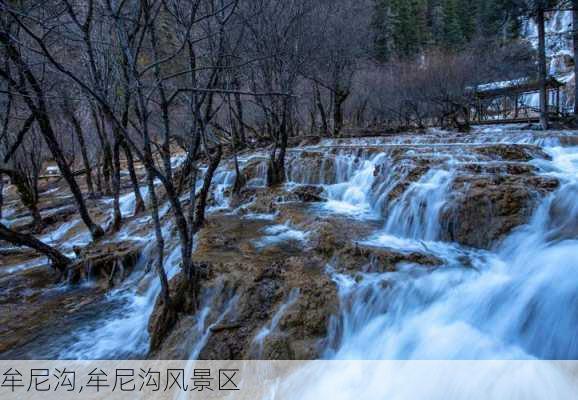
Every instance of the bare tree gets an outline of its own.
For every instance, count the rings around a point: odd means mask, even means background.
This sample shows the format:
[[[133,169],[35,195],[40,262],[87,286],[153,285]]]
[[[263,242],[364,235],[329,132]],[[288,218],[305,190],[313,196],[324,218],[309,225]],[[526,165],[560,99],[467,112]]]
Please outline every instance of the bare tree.
[[[8,176],[11,182],[16,188],[22,202],[28,209],[32,218],[34,232],[40,232],[43,227],[43,223],[39,207],[39,193],[38,184],[43,165],[46,160],[41,137],[36,131],[33,126],[34,119],[29,117],[24,123],[18,135],[23,139],[13,144],[11,149],[6,149],[3,164],[0,164],[0,172]]]
[[[307,37],[307,17],[312,11],[315,5],[305,0],[273,1],[253,0],[244,4],[239,14],[248,31],[245,42],[247,55],[258,60],[250,74],[251,88],[254,92],[278,92],[294,95],[300,73],[303,69],[303,64],[310,59],[309,47],[310,43]],[[285,158],[287,145],[295,110],[294,98],[290,96],[280,96],[276,97],[260,97],[255,99],[263,114],[263,127],[273,141],[270,157],[267,179],[269,186],[277,185],[285,181]]]
[[[19,78],[15,78],[5,66],[0,68],[0,77],[9,85],[11,90],[18,94],[29,109],[30,113],[34,116],[39,129],[48,147],[71,191],[76,202],[82,219],[94,238],[101,237],[104,233],[101,227],[94,223],[89,213],[81,191],[68,164],[63,151],[58,142],[50,116],[50,111],[46,99],[46,90],[38,76],[38,62],[28,58],[22,54],[20,45],[15,39],[15,35],[10,25],[3,20],[0,30],[0,42],[3,46],[3,54],[10,62]],[[7,13],[30,38],[41,48],[46,49],[47,44],[22,22],[20,15],[29,13],[29,10],[17,11],[7,3],[1,2],[0,9],[3,13]]]
[[[369,12],[372,8],[370,3],[365,1],[340,0],[336,1],[320,1],[316,8],[311,26],[312,34],[318,47],[312,60],[304,66],[304,76],[313,81],[315,101],[320,114],[323,132],[328,132],[327,109],[331,109],[333,116],[333,135],[338,136],[344,126],[344,104],[348,99],[352,91],[353,78],[363,59],[367,58],[370,51],[367,47],[370,42],[370,33],[369,29],[371,16]],[[326,107],[321,95],[320,86],[328,92],[330,100],[329,107]],[[342,24],[346,19],[348,24]]]

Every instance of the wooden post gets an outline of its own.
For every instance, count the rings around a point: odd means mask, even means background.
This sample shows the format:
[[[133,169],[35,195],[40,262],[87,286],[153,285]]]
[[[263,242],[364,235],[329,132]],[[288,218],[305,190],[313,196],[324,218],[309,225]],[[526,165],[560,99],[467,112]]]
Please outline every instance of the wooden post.
[[[546,59],[546,48],[545,25],[545,11],[543,7],[540,7],[537,11],[536,21],[538,26],[539,46],[538,45],[539,61],[539,72],[540,94],[540,122],[543,130],[548,130],[548,95],[546,85],[547,74]]]
[[[560,113],[560,88],[558,85],[556,88],[556,111],[559,116]]]
[[[478,96],[477,101],[477,118],[478,122],[480,122],[482,121],[481,112],[481,108],[480,99]]]
[[[572,0],[573,16],[573,45],[575,65],[574,68],[575,76],[578,77],[578,17],[578,0]],[[574,92],[575,96],[574,113],[578,115],[578,85],[575,85],[575,89]]]

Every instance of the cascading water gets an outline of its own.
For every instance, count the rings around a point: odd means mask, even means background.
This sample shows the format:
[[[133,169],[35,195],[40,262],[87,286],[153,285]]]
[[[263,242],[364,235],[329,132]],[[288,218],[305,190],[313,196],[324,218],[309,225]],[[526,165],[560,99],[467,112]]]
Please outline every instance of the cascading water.
[[[431,131],[421,136],[400,136],[385,143],[383,138],[323,143],[304,152],[317,151],[321,161],[317,169],[306,163],[308,155],[295,151],[289,160],[288,185],[308,184],[321,186],[329,201],[312,206],[328,213],[345,215],[349,218],[364,220],[369,217],[381,221],[381,230],[365,238],[362,244],[403,252],[418,252],[441,259],[444,264],[433,269],[410,263],[399,265],[395,272],[341,272],[326,268],[339,291],[340,309],[331,319],[323,357],[330,359],[408,360],[469,359],[578,359],[578,341],[575,331],[578,321],[578,283],[573,277],[578,269],[578,207],[575,200],[578,193],[578,147],[562,147],[563,142],[572,140],[571,134],[548,135],[529,131],[486,128],[474,134],[463,136]],[[561,188],[543,199],[528,225],[518,228],[492,251],[465,248],[455,243],[442,242],[439,230],[444,209],[452,202],[452,188],[461,161],[483,143],[533,143],[543,147],[553,159],[532,161],[541,173],[561,180]],[[147,324],[160,289],[154,272],[146,272],[146,264],[153,259],[154,246],[150,245],[129,280],[107,295],[104,306],[111,311],[89,321],[83,328],[66,335],[57,354],[61,358],[116,358],[145,356],[148,346]],[[217,285],[203,294],[201,311],[197,315],[186,347],[191,358],[198,358],[209,339],[213,328],[234,313],[237,299],[231,294],[219,300],[224,290]],[[275,215],[266,215],[271,223],[262,226],[261,237],[251,242],[258,249],[289,240],[304,245],[309,234],[289,222],[273,220]],[[300,293],[294,290],[279,308],[271,311],[269,321],[253,334],[253,343],[258,354],[268,335],[279,329],[279,322]],[[215,175],[214,210],[229,208],[230,203],[227,195],[234,178],[232,167],[222,167]],[[168,243],[165,264],[169,277],[178,272],[180,252],[173,240],[171,220],[167,219],[163,228]],[[316,371],[320,387],[340,382],[344,371],[328,370]],[[126,224],[117,237],[123,240],[130,238],[140,224],[150,223],[149,217],[144,216]],[[415,396],[415,376],[410,370],[393,371],[407,387],[406,392]],[[408,179],[415,167],[413,154],[426,159],[427,171],[413,180]],[[266,182],[265,160],[258,165],[251,187],[261,187]],[[369,398],[388,392],[374,386],[380,378],[376,375],[366,389]],[[480,388],[496,378],[495,374],[478,377]],[[120,204],[129,212],[132,197],[128,195]],[[154,243],[154,236],[141,237],[134,240]],[[541,375],[556,379],[548,370],[541,370]],[[53,240],[63,232],[53,232],[46,240]],[[239,159],[243,167],[255,158]],[[161,215],[169,213],[169,205],[163,204]],[[441,155],[451,148],[451,157]],[[405,152],[403,157],[395,158],[400,151]],[[396,386],[391,393],[404,389]]]
[[[326,208],[332,211],[353,215],[371,214],[375,211],[372,199],[371,189],[375,181],[374,171],[377,166],[384,161],[386,156],[383,153],[376,156],[370,156],[365,159],[360,160],[356,157],[338,157],[336,163],[336,169],[337,183],[333,185],[327,185],[325,189],[328,195],[329,201]]]
[[[452,182],[452,173],[445,170],[430,170],[422,179],[412,184],[399,200],[391,208],[385,229],[387,233],[400,237],[433,241],[439,238],[440,223],[439,218],[442,208],[446,205],[450,186]]]
[[[578,270],[576,258],[578,251],[578,208],[575,203],[578,178],[578,148],[549,148],[552,158],[546,173],[562,179],[563,185],[559,190],[545,199],[528,225],[518,229],[494,252],[462,249],[456,246],[439,245],[435,254],[446,259],[446,265],[432,273],[414,267],[402,268],[399,272],[382,274],[360,274],[357,278],[333,273],[343,304],[342,315],[334,321],[328,355],[340,359],[574,359],[578,356],[578,338],[574,332],[578,322],[578,282],[572,278]],[[412,238],[435,239],[433,219],[443,201],[444,183],[451,175],[437,171],[406,192],[407,201],[399,203],[388,221],[386,231],[392,235],[408,236]],[[473,265],[467,267],[455,263],[457,250],[467,255]],[[415,223],[416,215],[430,215],[419,223]],[[438,183],[429,187],[423,182]]]
[[[149,274],[147,266],[155,260],[154,253],[155,249],[154,238],[150,237],[148,246],[144,249],[132,278],[122,284],[122,286],[107,295],[107,301],[110,305],[110,313],[94,321],[80,331],[72,332],[66,341],[72,343],[64,347],[57,356],[61,359],[100,359],[141,357],[148,352],[149,338],[147,327],[149,319],[160,291],[160,282],[155,275]],[[169,279],[175,276],[179,269],[180,261],[180,250],[177,245],[169,251],[164,263],[165,270]],[[166,238],[170,226],[166,225],[163,230]],[[114,303],[121,306],[114,307]]]
[[[272,398],[314,399],[324,397],[339,399],[360,398],[430,398],[435,399],[462,398],[574,398],[577,388],[561,366],[551,362],[535,363],[531,360],[574,360],[578,358],[578,337],[575,332],[578,321],[578,282],[574,277],[578,271],[578,147],[560,147],[557,141],[538,138],[535,142],[554,145],[546,149],[553,159],[532,162],[546,175],[558,178],[561,182],[560,188],[543,199],[529,223],[516,229],[493,251],[464,248],[452,243],[436,242],[435,228],[439,221],[439,214],[450,194],[451,170],[432,170],[408,189],[390,211],[384,231],[367,240],[368,244],[407,251],[418,251],[432,254],[443,260],[445,264],[433,270],[410,263],[399,265],[396,272],[378,273],[364,272],[342,274],[329,265],[327,270],[338,287],[341,312],[331,319],[324,357],[335,360],[352,360],[347,363],[308,364],[274,388]],[[354,360],[409,360],[401,362],[360,363]],[[494,360],[479,363],[467,360]],[[429,240],[426,247],[420,239]],[[530,360],[522,363],[510,360]]]

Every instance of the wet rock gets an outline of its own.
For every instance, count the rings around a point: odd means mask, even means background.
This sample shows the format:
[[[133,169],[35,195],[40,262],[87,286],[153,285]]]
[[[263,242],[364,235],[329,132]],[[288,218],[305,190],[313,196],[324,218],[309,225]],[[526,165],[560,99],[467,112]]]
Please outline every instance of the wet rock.
[[[303,139],[299,138],[296,138],[301,140],[300,143],[299,141],[298,147],[316,146],[320,144],[322,138],[319,136],[310,136]]]
[[[289,257],[286,261],[265,265],[232,263],[214,265],[215,272],[208,281],[203,282],[203,296],[201,303],[206,302],[212,293],[214,297],[210,306],[210,311],[206,318],[205,326],[209,331],[206,343],[199,355],[199,359],[248,359],[252,358],[275,359],[309,359],[319,355],[316,344],[325,337],[330,316],[337,312],[338,302],[336,287],[324,270],[325,260],[314,255]],[[198,329],[195,325],[199,319],[192,315],[179,315],[175,323],[171,315],[164,315],[162,304],[157,304],[149,328],[155,346],[150,357],[177,359],[188,357],[198,338],[194,337]],[[259,331],[270,324],[273,317],[287,300],[292,290],[299,290],[299,295],[282,316],[279,323],[263,341],[261,353],[253,340]],[[231,309],[226,312],[228,301],[232,304]]]
[[[537,146],[531,145],[527,145],[495,144],[489,144],[474,148],[475,151],[480,154],[496,159],[497,158],[506,161],[522,161],[526,162],[538,158],[550,160],[550,156]]]
[[[236,292],[238,296],[234,305],[235,311],[219,324],[234,328],[214,330],[200,354],[200,359],[241,359],[248,358],[252,347],[252,341],[258,330],[272,317],[277,303],[282,301],[283,295],[284,278],[283,273],[284,265],[280,263],[275,263],[260,269],[248,271],[244,274],[239,274],[231,269],[232,273],[228,278],[233,280],[238,288]]]
[[[307,203],[314,202],[323,202],[328,200],[322,196],[324,192],[323,187],[308,185],[306,186],[300,186],[292,190],[291,193],[293,195],[300,201]]]
[[[263,184],[266,179],[267,164],[268,160],[264,158],[259,157],[248,161],[246,165],[242,169],[242,173],[247,183],[263,180]]]
[[[347,240],[340,236],[334,225],[327,221],[320,221],[310,226],[311,233],[309,239],[311,247],[323,254],[330,255],[339,248],[346,244]]]
[[[297,195],[286,191],[284,187],[280,186],[273,188],[266,188],[251,190],[247,193],[253,194],[249,197],[249,202],[246,203],[244,207],[244,211],[259,214],[271,214],[276,212],[279,208],[280,203],[291,201],[299,201]],[[244,195],[246,199],[249,196]]]
[[[566,240],[575,240],[578,236],[578,204],[576,200],[578,197],[578,185],[569,185],[565,187],[553,198],[548,211],[549,219],[549,223],[547,227],[548,231],[548,239],[553,241]]]
[[[176,359],[187,358],[186,348],[182,347],[182,343],[183,332],[179,329],[175,329],[175,326],[179,324],[187,329],[190,326],[185,321],[194,321],[193,317],[197,309],[197,304],[195,290],[192,284],[186,279],[184,274],[180,272],[169,281],[169,290],[170,304],[167,304],[161,295],[157,299],[153,311],[149,319],[148,330],[150,336],[149,347],[149,354],[153,355],[165,352],[164,357],[169,354]],[[178,343],[176,346],[182,353],[175,352],[175,336],[179,338]],[[196,265],[196,269],[205,269],[210,267]],[[170,338],[170,346],[165,343]]]
[[[231,199],[230,206],[234,209],[244,205],[250,204],[255,198],[258,192],[262,190],[258,188],[244,186],[237,194],[233,195]]]
[[[578,146],[578,137],[577,135],[574,135],[570,136],[563,136],[559,137],[560,144],[563,146]]]
[[[321,269],[316,271],[309,269],[296,269],[294,272],[297,285],[300,289],[299,296],[294,304],[286,313],[279,323],[279,330],[287,335],[292,356],[298,360],[319,358],[321,349],[320,345],[327,335],[327,331],[330,318],[338,312],[339,302],[336,286],[329,276]]]
[[[502,175],[506,174],[513,175],[528,175],[536,172],[536,168],[530,164],[513,162],[505,163],[501,162],[491,163],[468,163],[463,166],[463,170],[467,171],[474,174],[489,174]]]
[[[380,248],[357,244],[350,244],[340,251],[338,256],[339,264],[349,270],[380,273],[396,271],[399,264],[404,263],[416,264],[431,268],[443,265],[444,261],[432,255],[418,252],[401,252],[390,249]],[[424,252],[428,249],[424,247]]]
[[[292,340],[287,334],[273,333],[268,336],[264,342],[263,347],[263,353],[261,354],[261,358],[267,360],[292,360],[296,359],[295,354],[292,348],[291,344]]]
[[[335,155],[327,152],[304,151],[296,152],[290,154],[286,163],[286,169],[287,181],[296,183],[312,185],[321,184],[332,184],[336,183],[337,174],[336,173],[336,162]]]
[[[160,348],[166,338],[173,329],[178,320],[178,314],[176,313],[174,308],[169,306],[159,297],[152,313],[149,319],[148,330],[150,336],[149,347],[149,352],[155,352]]]
[[[442,239],[449,241],[455,241],[463,245],[479,248],[491,248],[515,228],[528,222],[536,207],[545,194],[552,192],[559,186],[559,182],[553,178],[528,175],[513,176],[509,175],[495,175],[491,176],[458,176],[454,182],[451,199],[442,214]]]
[[[408,167],[406,168],[410,171],[404,172],[404,171],[397,173],[400,177],[397,183],[387,194],[388,204],[394,201],[403,195],[403,194],[409,187],[413,183],[418,181],[430,170],[430,166],[424,165]],[[381,183],[379,179],[375,182],[373,190],[377,192],[377,187]]]

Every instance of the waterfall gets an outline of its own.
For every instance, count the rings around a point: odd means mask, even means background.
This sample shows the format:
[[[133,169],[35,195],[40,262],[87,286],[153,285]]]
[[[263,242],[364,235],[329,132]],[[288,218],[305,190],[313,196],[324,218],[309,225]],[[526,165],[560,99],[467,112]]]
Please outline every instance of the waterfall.
[[[90,323],[79,331],[71,332],[65,335],[64,342],[71,344],[63,346],[58,355],[58,359],[107,359],[123,357],[127,358],[140,357],[147,354],[149,345],[148,323],[161,289],[159,280],[154,272],[154,268],[147,268],[157,259],[154,255],[156,250],[154,238],[151,232],[148,243],[140,257],[134,272],[128,280],[108,294],[105,303],[110,312]],[[164,264],[165,271],[169,279],[176,275],[180,267],[180,246],[173,246],[167,249]],[[163,235],[170,238],[170,224],[164,224],[163,229]]]
[[[578,339],[574,331],[578,321],[578,282],[573,278],[578,271],[578,207],[575,200],[578,193],[578,148],[558,148],[548,149],[554,159],[545,173],[563,180],[562,188],[544,199],[529,223],[513,232],[496,251],[490,252],[446,246],[446,266],[431,273],[411,265],[394,273],[343,275],[330,270],[339,289],[342,307],[341,315],[332,321],[327,356],[339,359],[578,359]],[[451,174],[435,171],[405,192],[406,201],[400,202],[388,221],[389,234],[428,239],[435,239],[435,215],[443,200],[444,187]],[[468,256],[472,266],[466,267],[456,264],[452,253],[459,252]],[[389,221],[398,222],[389,229]]]
[[[444,170],[431,170],[417,182],[412,183],[400,199],[392,205],[385,229],[387,233],[400,237],[433,241],[439,238],[440,223],[439,219],[442,209],[446,205],[453,176],[451,172]]]
[[[288,156],[288,190],[301,184],[321,186],[328,201],[312,205],[306,210],[316,217],[340,216],[376,227],[358,243],[391,251],[414,252],[436,257],[443,262],[439,267],[427,268],[409,262],[398,265],[395,272],[345,271],[328,266],[326,270],[338,289],[339,309],[330,319],[322,357],[337,360],[518,360],[578,358],[578,341],[575,331],[578,321],[578,282],[573,278],[578,271],[578,147],[562,147],[576,137],[574,132],[545,133],[499,127],[487,127],[466,135],[452,135],[432,129],[420,136],[402,135],[388,139],[376,138],[325,141],[320,146],[291,151]],[[441,240],[440,228],[443,216],[453,200],[454,184],[468,162],[477,164],[492,163],[495,158],[484,158],[476,151],[481,145],[522,143],[539,145],[552,157],[529,162],[543,175],[556,178],[562,183],[557,190],[543,198],[527,225],[518,227],[491,251],[468,248]],[[160,290],[157,276],[148,268],[155,251],[153,234],[142,235],[140,226],[151,223],[149,215],[129,220],[113,240],[133,240],[146,246],[132,276],[118,287],[109,292],[99,305],[103,311],[90,317],[80,328],[65,333],[53,344],[58,358],[104,359],[142,357],[148,350],[148,322]],[[238,299],[217,282],[203,291],[200,311],[193,318],[189,338],[183,344],[191,358],[197,358],[210,340],[213,328],[231,317]],[[252,244],[258,251],[271,245],[301,251],[310,236],[297,221],[277,220],[277,215],[265,215],[259,236],[251,237]],[[296,288],[271,313],[271,319],[252,334],[253,353],[261,356],[266,338],[282,330],[281,321],[301,294]],[[235,177],[231,163],[221,166],[215,175],[212,197],[213,212],[229,211],[230,188]],[[165,268],[170,279],[179,271],[180,251],[170,218],[163,218],[163,233],[167,241]],[[253,163],[256,173],[251,185],[260,186],[266,180],[266,163],[260,155],[238,160],[243,167]],[[74,220],[41,238],[52,244],[68,236],[79,221]],[[327,382],[339,381],[340,371],[318,371]],[[124,210],[131,210],[134,197],[127,193],[120,202]],[[171,206],[167,202],[161,206],[161,216],[168,214]],[[74,241],[86,232],[80,231]]]

